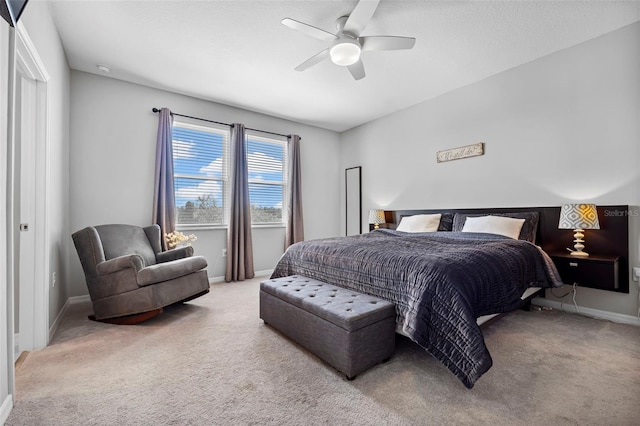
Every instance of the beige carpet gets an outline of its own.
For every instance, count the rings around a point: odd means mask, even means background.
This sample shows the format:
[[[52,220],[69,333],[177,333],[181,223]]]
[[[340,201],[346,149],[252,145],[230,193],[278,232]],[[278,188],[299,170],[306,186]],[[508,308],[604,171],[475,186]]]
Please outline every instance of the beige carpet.
[[[50,347],[31,353],[17,372],[17,400],[7,425],[366,425],[453,424],[486,425],[640,425],[640,327],[621,325],[554,311],[514,312],[484,331],[495,365],[469,391],[446,368],[414,344],[399,337],[396,355],[388,362],[364,373],[351,382],[261,322],[258,316],[258,279],[242,283],[213,285],[211,293],[188,304],[172,307],[156,318],[138,326],[116,326],[87,321],[90,305],[72,305]]]

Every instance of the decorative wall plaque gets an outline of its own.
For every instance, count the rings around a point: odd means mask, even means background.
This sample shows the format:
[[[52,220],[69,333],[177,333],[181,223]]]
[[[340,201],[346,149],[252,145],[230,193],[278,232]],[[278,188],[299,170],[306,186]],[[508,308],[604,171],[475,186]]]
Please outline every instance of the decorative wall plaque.
[[[481,142],[476,144],[455,148],[450,149],[437,152],[437,163],[443,162],[476,156],[484,155],[484,143]]]

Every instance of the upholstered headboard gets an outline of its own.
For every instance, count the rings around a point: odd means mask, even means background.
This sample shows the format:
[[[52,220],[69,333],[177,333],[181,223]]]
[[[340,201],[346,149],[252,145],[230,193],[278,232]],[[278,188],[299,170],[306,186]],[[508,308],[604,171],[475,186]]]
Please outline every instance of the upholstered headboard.
[[[557,207],[531,207],[497,208],[447,209],[401,210],[385,211],[387,223],[379,226],[395,229],[403,216],[409,216],[419,214],[449,213],[448,217],[453,217],[454,213],[475,214],[533,212],[539,212],[539,220],[535,243],[540,246],[548,253],[566,253],[566,247],[573,247],[573,231],[558,228],[561,207]],[[629,220],[629,205],[616,205],[614,206],[597,206],[600,230],[585,230],[586,251],[603,256],[619,256],[619,282],[628,288],[629,272]]]

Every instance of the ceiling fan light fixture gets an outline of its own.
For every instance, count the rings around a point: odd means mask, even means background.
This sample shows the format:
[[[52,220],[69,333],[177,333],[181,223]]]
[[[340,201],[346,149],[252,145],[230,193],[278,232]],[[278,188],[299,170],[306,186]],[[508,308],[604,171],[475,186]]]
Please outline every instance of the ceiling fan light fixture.
[[[360,59],[361,49],[360,44],[355,40],[344,38],[337,41],[330,49],[330,56],[333,63],[340,66],[348,66],[354,64]]]
[[[372,51],[381,50],[404,50],[414,48],[415,38],[385,35],[381,36],[362,36],[363,31],[371,20],[381,0],[358,0],[355,6],[350,14],[339,17],[336,22],[337,33],[334,34],[308,24],[289,18],[282,19],[281,24],[321,41],[333,42],[324,49],[294,68],[297,71],[303,71],[327,59],[331,59],[332,63],[339,66],[346,67],[348,71],[355,80],[361,80],[366,76],[361,54],[362,50]]]

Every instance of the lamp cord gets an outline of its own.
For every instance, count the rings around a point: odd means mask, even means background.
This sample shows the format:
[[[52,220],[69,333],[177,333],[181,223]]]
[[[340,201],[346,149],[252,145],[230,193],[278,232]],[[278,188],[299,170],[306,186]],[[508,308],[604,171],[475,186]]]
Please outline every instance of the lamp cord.
[[[578,306],[576,302],[577,286],[577,282],[574,282],[573,287],[573,302],[577,313],[580,313]]]
[[[563,304],[564,302],[564,298],[565,298],[571,294],[572,294],[572,298],[576,312],[576,313],[580,313],[576,300],[577,286],[577,282],[574,282],[571,289],[569,291],[562,295],[557,295],[553,293],[553,288],[549,290],[553,296],[560,299],[560,304],[561,304],[560,308],[563,312],[564,310]],[[640,306],[638,310],[638,316],[640,320]]]
[[[569,290],[568,292],[563,295],[557,295],[553,293],[554,288],[551,288],[550,291],[553,296],[557,298],[562,299],[571,294],[573,290]]]

